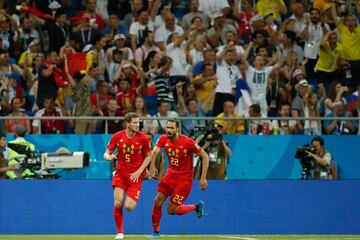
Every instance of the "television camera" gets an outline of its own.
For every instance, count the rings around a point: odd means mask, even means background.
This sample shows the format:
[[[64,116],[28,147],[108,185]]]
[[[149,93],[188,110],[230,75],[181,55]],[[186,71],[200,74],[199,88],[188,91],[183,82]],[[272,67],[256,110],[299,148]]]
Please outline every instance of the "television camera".
[[[50,179],[59,178],[62,171],[76,169],[87,167],[89,166],[89,162],[90,156],[88,152],[70,152],[64,148],[60,148],[57,152],[47,153],[49,152],[42,153],[35,151],[31,151],[27,146],[20,144],[12,143],[8,143],[8,147],[21,155],[15,158],[19,163],[19,172],[23,169],[29,169],[34,175],[36,179]],[[52,171],[61,169],[59,170],[63,170],[56,173],[52,172]]]
[[[295,158],[299,160],[302,167],[301,179],[305,180],[308,179],[312,179],[312,175],[311,171],[314,167],[314,158],[310,156],[309,156],[307,152],[312,152],[310,153],[316,154],[316,150],[314,146],[309,144],[305,144],[304,146],[298,147],[295,154]]]

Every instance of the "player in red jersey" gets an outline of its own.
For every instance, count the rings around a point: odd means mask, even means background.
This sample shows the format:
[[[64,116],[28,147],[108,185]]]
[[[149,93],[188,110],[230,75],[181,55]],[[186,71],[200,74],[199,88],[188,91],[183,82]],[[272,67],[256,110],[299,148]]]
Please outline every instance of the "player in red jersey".
[[[209,162],[209,158],[206,152],[192,139],[179,133],[179,122],[174,119],[169,119],[166,124],[166,133],[159,138],[151,154],[150,175],[154,175],[157,171],[155,167],[155,158],[163,147],[169,159],[169,167],[160,182],[157,189],[157,195],[155,199],[152,214],[152,220],[154,232],[149,238],[156,238],[160,237],[160,221],[162,214],[162,206],[167,197],[170,196],[170,200],[167,209],[168,213],[172,215],[182,215],[196,210],[199,219],[203,214],[204,201],[200,201],[195,204],[185,205],[183,204],[191,191],[193,183],[193,154],[197,154],[201,156],[203,166],[200,181],[200,188],[203,190],[207,189],[208,185],[206,178]]]
[[[139,131],[139,114],[130,112],[125,115],[124,120],[126,124],[126,129],[118,132],[113,135],[104,154],[104,159],[112,161],[118,159],[115,173],[113,177],[112,184],[114,191],[114,218],[118,234],[117,232],[115,239],[124,239],[123,222],[123,213],[122,209],[125,205],[125,209],[130,212],[135,209],[139,198],[142,186],[142,182],[146,174],[145,169],[149,163],[151,150],[149,139],[145,134]],[[116,147],[117,149],[117,155],[113,154]],[[127,196],[125,198],[125,192]]]

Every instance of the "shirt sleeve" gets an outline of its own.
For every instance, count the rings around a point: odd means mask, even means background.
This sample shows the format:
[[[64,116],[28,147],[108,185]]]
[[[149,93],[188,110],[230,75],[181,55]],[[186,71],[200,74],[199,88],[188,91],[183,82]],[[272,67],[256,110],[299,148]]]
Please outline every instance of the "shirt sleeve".
[[[115,147],[116,149],[116,144],[118,137],[118,135],[113,135],[108,144],[107,149],[107,150],[112,151],[114,151]]]
[[[165,135],[161,135],[156,144],[156,147],[161,148],[164,146],[165,137],[167,137]]]

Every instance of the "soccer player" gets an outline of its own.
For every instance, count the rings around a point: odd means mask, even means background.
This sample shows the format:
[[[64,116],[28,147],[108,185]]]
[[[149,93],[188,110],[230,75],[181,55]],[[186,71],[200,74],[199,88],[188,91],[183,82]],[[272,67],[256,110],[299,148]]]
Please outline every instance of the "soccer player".
[[[162,135],[157,142],[151,154],[150,176],[153,176],[156,172],[155,161],[156,157],[159,153],[161,148],[164,148],[169,160],[169,167],[162,179],[161,179],[157,189],[157,195],[155,199],[152,214],[152,220],[154,232],[149,238],[156,238],[160,237],[160,221],[162,214],[162,206],[167,197],[170,196],[170,200],[167,209],[168,213],[172,215],[182,215],[194,211],[196,211],[198,218],[202,217],[204,210],[204,202],[200,201],[195,204],[185,205],[183,204],[191,191],[193,183],[193,162],[192,160],[193,154],[198,154],[202,160],[202,171],[200,179],[200,189],[205,190],[208,186],[206,178],[209,162],[209,158],[206,152],[192,139],[179,133],[179,120],[171,119],[166,122],[166,134]]]
[[[150,162],[150,157],[151,149],[148,137],[143,133],[139,131],[139,124],[140,122],[138,113],[129,112],[123,117],[126,124],[126,129],[118,132],[113,135],[104,154],[104,159],[112,161],[118,160],[116,171],[113,177],[112,184],[114,191],[114,211],[113,211],[117,232],[115,239],[124,239],[123,222],[123,213],[122,209],[125,205],[125,209],[130,212],[135,209],[139,198],[142,186],[142,182],[146,174],[144,170]],[[117,148],[117,157],[114,153],[115,148]]]

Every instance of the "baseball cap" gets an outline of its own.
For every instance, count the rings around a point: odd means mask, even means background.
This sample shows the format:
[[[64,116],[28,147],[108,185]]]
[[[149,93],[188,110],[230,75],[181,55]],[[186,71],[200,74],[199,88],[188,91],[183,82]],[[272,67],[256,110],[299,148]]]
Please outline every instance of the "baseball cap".
[[[250,24],[253,24],[253,22],[261,20],[265,19],[264,18],[262,15],[258,14],[254,15],[250,20]]]
[[[17,126],[16,124],[13,128],[14,132],[18,134],[20,136],[25,136],[26,134],[27,129],[22,125],[17,124]]]
[[[298,82],[295,86],[295,88],[297,91],[300,85],[303,86],[308,86],[309,84],[307,80],[306,79],[302,79],[302,80]]]
[[[35,38],[36,39],[32,40],[28,46],[29,48],[41,42],[39,40]]]
[[[125,41],[126,38],[124,34],[119,33],[115,35],[114,34],[113,41],[113,42],[117,41],[119,39],[124,39]]]
[[[298,69],[294,70],[292,77],[294,78],[298,75],[303,74],[302,70],[301,69]]]
[[[221,12],[215,12],[213,16],[213,19],[220,18],[218,17],[223,17],[223,13]]]

